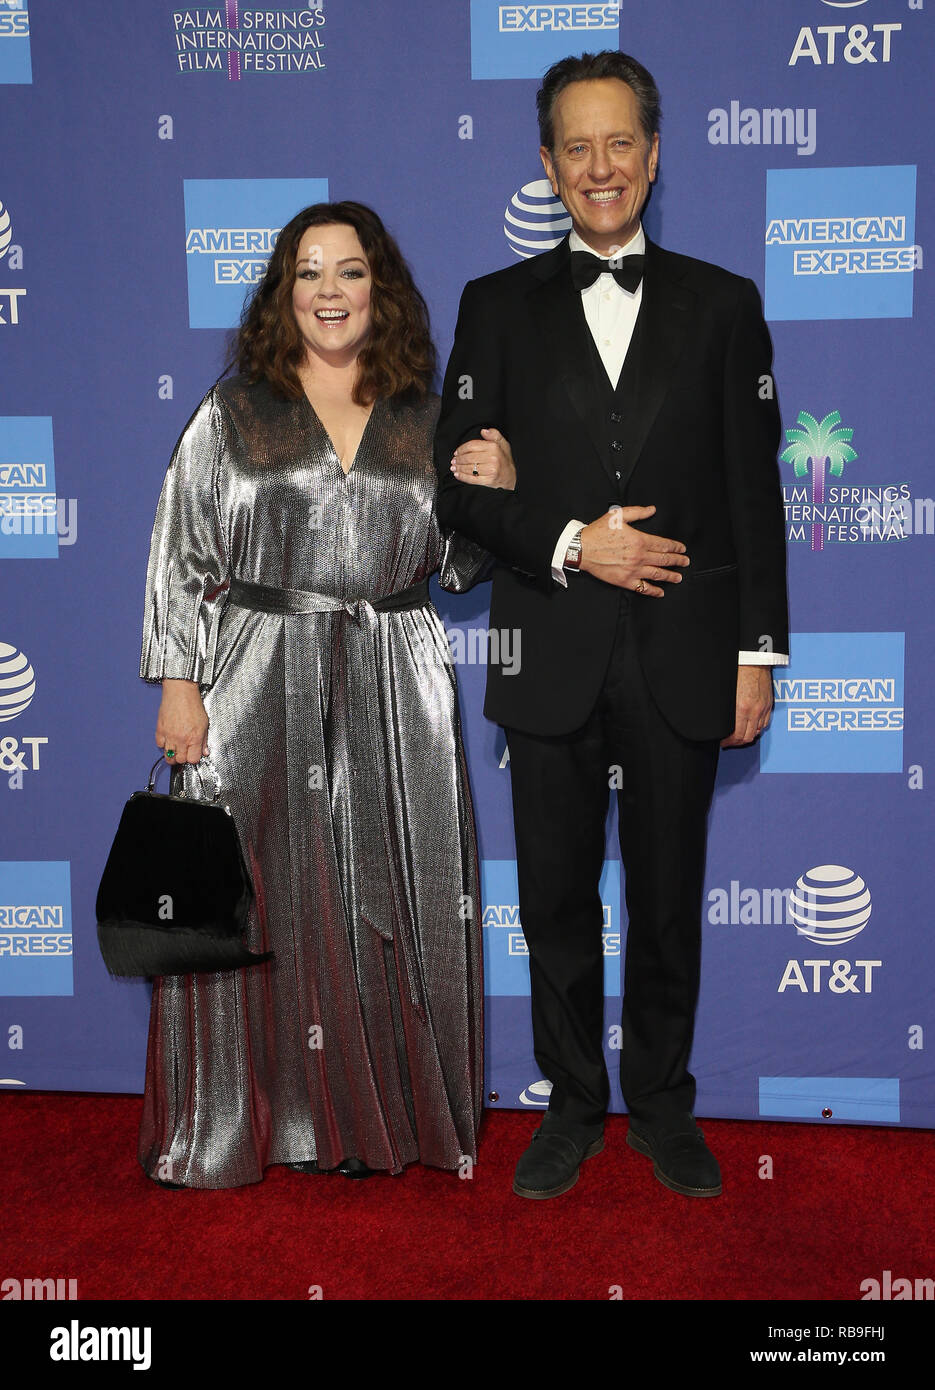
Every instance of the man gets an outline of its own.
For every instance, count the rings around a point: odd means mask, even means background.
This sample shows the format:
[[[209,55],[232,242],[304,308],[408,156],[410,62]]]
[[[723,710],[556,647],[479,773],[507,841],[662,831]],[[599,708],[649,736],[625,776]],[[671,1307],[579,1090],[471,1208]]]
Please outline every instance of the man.
[[[548,1112],[516,1170],[514,1191],[535,1200],[557,1196],[576,1183],[581,1161],[601,1150],[609,1087],[603,1052],[602,908],[598,893],[610,785],[616,787],[628,914],[620,1081],[630,1117],[628,1144],[652,1159],[659,1180],[685,1195],[714,1196],[721,1192],[720,1170],[693,1118],[695,1082],[688,1069],[700,972],[700,926],[706,823],[720,747],[750,743],[767,725],[772,705],[771,666],[788,651],[783,514],[776,456],[781,427],[771,379],[772,350],[755,285],[723,269],[662,250],[644,236],[639,218],[659,166],[659,96],[650,73],[619,51],[562,60],[550,69],[537,96],[542,161],[554,191],[570,214],[574,230],[556,249],[465,286],[436,435],[439,520],[485,546],[499,561],[493,580],[490,627],[521,630],[521,670],[489,667],[485,713],[505,727],[510,755],[521,918],[529,951],[535,1056],[552,1087]],[[483,427],[500,429],[512,446],[517,476],[514,492],[484,484]]]

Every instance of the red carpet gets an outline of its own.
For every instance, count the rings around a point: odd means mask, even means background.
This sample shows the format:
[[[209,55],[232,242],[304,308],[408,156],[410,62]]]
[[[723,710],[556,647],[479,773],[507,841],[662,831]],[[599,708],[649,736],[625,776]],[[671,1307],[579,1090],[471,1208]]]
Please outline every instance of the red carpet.
[[[0,1098],[5,1164],[2,1278],[75,1278],[80,1300],[305,1300],[316,1285],[325,1300],[609,1300],[616,1285],[625,1300],[860,1300],[862,1280],[935,1277],[931,1232],[931,1200],[935,1163],[931,1133],[923,1131],[704,1120],[703,1129],[723,1168],[724,1196],[692,1200],[671,1193],[653,1178],[651,1164],[625,1145],[626,1119],[611,1116],[606,1151],[586,1163],[573,1191],[549,1202],[524,1201],[511,1193],[512,1168],[537,1120],[513,1111],[488,1114],[481,1137],[481,1159],[471,1179],[413,1166],[402,1177],[361,1180],[300,1175],[278,1166],[258,1185],[222,1192],[162,1190],[145,1177],[134,1156],[140,1097],[5,1093]],[[764,1154],[772,1158],[772,1179],[758,1177]]]

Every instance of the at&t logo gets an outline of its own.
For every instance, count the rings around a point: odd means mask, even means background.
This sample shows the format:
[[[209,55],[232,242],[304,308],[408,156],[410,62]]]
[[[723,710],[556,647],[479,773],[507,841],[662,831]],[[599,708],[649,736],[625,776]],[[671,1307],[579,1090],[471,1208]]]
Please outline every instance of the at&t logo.
[[[0,723],[8,722],[18,717],[29,707],[36,690],[35,673],[26,655],[10,644],[0,641]],[[40,748],[48,743],[48,737],[34,736],[24,737],[0,736],[0,772],[6,775],[10,789],[23,789],[23,772],[40,770]]]
[[[546,1109],[548,1106],[553,1084],[550,1080],[541,1079],[532,1083],[520,1094],[519,1099],[522,1105]]]
[[[14,271],[22,269],[22,251],[20,247],[13,244],[13,230],[11,214],[0,200],[0,261],[7,270]],[[0,326],[15,326],[19,323],[20,301],[26,294],[25,288],[15,288],[1,287],[0,292]],[[0,10],[0,21],[4,18]]]
[[[0,202],[0,259],[4,256],[8,250],[12,239],[12,235],[11,218],[9,213]]]
[[[839,945],[854,938],[868,924],[872,907],[870,894],[863,879],[851,870],[839,865],[821,865],[800,876],[790,900],[790,915],[798,933],[818,945],[832,944]]]
[[[36,689],[36,683],[33,669],[26,656],[11,645],[0,642],[0,722],[11,720],[21,714],[29,706]]]
[[[548,180],[543,178],[526,184],[512,197],[504,212],[504,233],[511,248],[519,257],[529,258],[556,247],[571,227],[571,220],[563,204],[553,193]]]
[[[800,30],[789,59],[789,65],[794,66],[802,59],[810,60],[814,65],[832,65],[838,60],[853,65],[891,61],[893,34],[901,31],[902,23],[882,23],[828,23],[815,26],[803,26]],[[839,11],[849,11],[862,7],[868,0],[821,0],[826,7]],[[914,4],[910,1],[910,8],[921,8],[921,0]],[[848,17],[842,13],[841,19]]]
[[[825,864],[811,869],[799,877],[790,899],[790,915],[798,933],[818,947],[829,950],[828,958],[789,959],[776,992],[783,993],[791,987],[804,994],[828,992],[838,995],[872,993],[873,971],[883,964],[880,960],[859,959],[854,961],[830,958],[833,952],[858,935],[868,923],[871,913],[871,896],[863,879],[852,870],[841,865]]]

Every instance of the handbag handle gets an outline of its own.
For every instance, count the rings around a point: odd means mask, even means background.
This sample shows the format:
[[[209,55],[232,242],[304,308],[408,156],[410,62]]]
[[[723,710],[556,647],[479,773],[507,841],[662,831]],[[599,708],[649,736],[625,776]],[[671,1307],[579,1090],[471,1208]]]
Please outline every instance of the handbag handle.
[[[147,788],[148,793],[153,793],[159,770],[163,765],[172,766],[166,762],[163,754],[156,760],[150,772]],[[211,799],[212,803],[217,803],[219,799],[221,790],[221,780],[216,770],[212,768],[217,784],[214,794]],[[193,764],[198,770],[201,777],[202,769],[200,764]],[[207,755],[201,761],[209,764],[210,759]],[[188,764],[176,764],[175,766],[181,768]],[[186,799],[183,793],[180,799]]]

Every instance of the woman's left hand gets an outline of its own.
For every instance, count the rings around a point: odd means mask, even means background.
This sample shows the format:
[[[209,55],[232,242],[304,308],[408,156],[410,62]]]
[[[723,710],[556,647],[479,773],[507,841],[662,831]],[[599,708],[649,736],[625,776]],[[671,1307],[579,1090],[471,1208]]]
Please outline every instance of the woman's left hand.
[[[451,471],[458,480],[470,484],[515,490],[516,472],[509,443],[495,427],[482,430],[483,439],[468,440],[456,450],[451,465]]]

